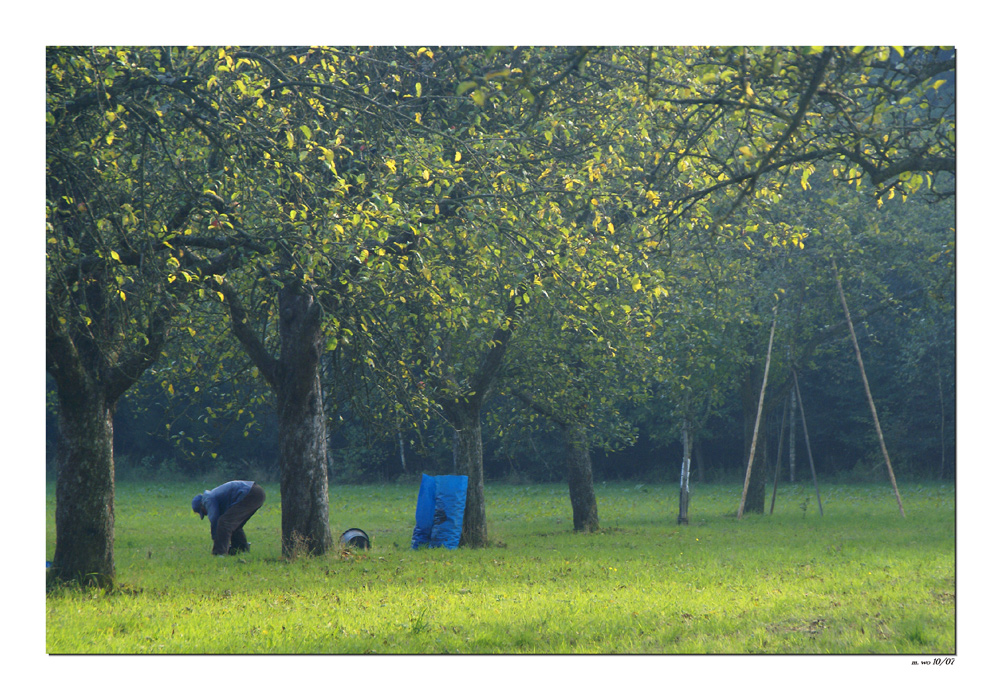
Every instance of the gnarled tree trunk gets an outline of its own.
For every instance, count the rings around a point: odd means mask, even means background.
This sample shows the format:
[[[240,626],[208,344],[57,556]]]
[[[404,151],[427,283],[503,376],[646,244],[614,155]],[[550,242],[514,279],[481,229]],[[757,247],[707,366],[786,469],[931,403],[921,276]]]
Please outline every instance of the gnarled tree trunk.
[[[279,432],[280,480],[282,503],[282,553],[287,557],[306,551],[313,554],[325,554],[333,545],[329,522],[329,498],[327,468],[326,425],[319,371],[319,363],[323,348],[320,307],[312,295],[285,288],[279,294],[281,354],[277,367],[275,386]]]
[[[54,577],[111,588],[115,577],[114,544],[114,505],[113,414],[118,399],[159,356],[166,338],[166,318],[170,310],[165,306],[153,315],[145,333],[145,342],[113,354],[101,351],[99,342],[115,332],[107,317],[88,325],[63,318],[54,303],[46,303],[46,370],[55,382],[58,400],[59,435],[57,444],[56,539],[53,567]],[[95,289],[91,295],[94,310],[102,309],[100,291]]]
[[[108,405],[103,390],[87,381],[74,386],[57,382],[59,397],[59,426],[56,498],[56,529],[57,535],[53,566],[59,578],[107,587],[113,583],[115,574],[114,545],[114,523],[113,406]]]
[[[326,425],[320,378],[320,360],[324,347],[322,328],[322,310],[314,295],[297,283],[289,283],[278,292],[280,344],[280,357],[273,357],[251,328],[237,292],[225,283],[221,285],[229,309],[233,332],[276,395],[279,437],[280,483],[282,502],[282,551],[284,556],[291,557],[299,553],[324,554],[332,548],[333,541],[329,525],[329,493],[328,489]]]

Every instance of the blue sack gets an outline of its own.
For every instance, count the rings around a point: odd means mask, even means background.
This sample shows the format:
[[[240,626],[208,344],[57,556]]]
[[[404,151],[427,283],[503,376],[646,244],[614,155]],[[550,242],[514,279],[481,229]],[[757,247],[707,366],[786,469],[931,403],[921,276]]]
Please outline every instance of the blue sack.
[[[413,550],[424,544],[431,548],[442,547],[453,550],[458,547],[462,529],[466,501],[468,477],[452,475],[437,476],[433,477],[423,474],[416,507],[416,525],[413,532],[412,541]]]

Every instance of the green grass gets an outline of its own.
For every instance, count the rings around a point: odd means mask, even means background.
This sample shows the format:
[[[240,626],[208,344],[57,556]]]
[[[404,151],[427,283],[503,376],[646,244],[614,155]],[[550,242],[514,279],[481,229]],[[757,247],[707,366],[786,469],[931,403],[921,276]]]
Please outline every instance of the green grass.
[[[610,483],[597,487],[602,531],[589,535],[572,533],[568,494],[564,485],[486,486],[490,547],[478,550],[409,550],[417,486],[337,486],[331,489],[330,518],[335,537],[349,527],[361,527],[374,541],[371,551],[283,561],[280,555],[280,496],[277,484],[264,484],[268,501],[246,527],[253,553],[236,557],[212,558],[208,526],[188,506],[199,484],[118,485],[116,505],[117,592],[62,586],[50,590],[46,599],[46,646],[48,653],[491,654],[541,653],[738,654],[955,654],[955,490],[950,484],[905,485],[901,491],[907,516],[902,518],[888,486],[823,486],[824,517],[817,513],[810,486],[784,486],[774,515],[734,518],[740,486],[697,486],[692,495],[690,526],[676,526],[676,487]],[[54,491],[47,492],[47,560],[54,554]]]

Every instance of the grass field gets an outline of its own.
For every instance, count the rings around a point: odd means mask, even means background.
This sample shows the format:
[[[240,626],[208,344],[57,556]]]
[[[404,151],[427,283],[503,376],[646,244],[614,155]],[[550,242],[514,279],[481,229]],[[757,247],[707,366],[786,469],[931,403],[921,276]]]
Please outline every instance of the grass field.
[[[264,483],[268,501],[247,526],[251,554],[212,558],[208,523],[190,511],[190,498],[207,484],[119,484],[116,490],[116,552],[118,590],[111,593],[68,586],[52,588],[46,596],[46,651],[51,654],[362,654],[898,654],[947,655],[956,653],[955,488],[941,483],[900,485],[907,518],[901,518],[889,486],[826,485],[822,489],[824,517],[817,511],[811,484],[780,489],[775,515],[733,517],[739,501],[739,485],[700,485],[692,492],[691,525],[677,526],[677,487],[607,482],[596,487],[603,531],[589,535],[573,533],[565,485],[486,485],[490,547],[478,550],[410,550],[417,485],[332,487],[329,517],[335,537],[352,526],[366,530],[374,548],[287,561],[280,557],[280,495],[277,485]],[[47,488],[47,561],[54,552],[54,487]]]

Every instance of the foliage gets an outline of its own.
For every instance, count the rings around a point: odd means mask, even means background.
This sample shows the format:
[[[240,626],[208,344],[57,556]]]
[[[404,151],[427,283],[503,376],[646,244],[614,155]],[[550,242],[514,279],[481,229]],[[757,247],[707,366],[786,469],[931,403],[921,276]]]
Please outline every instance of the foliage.
[[[778,376],[819,358],[817,349],[829,336],[826,262],[854,271],[862,309],[886,302],[922,326],[884,330],[905,359],[898,381],[925,396],[933,388],[920,378],[930,366],[936,375],[941,472],[945,472],[951,368],[952,242],[935,224],[931,251],[927,227],[899,213],[898,202],[919,195],[948,199],[955,162],[954,50],[935,47],[525,47],[486,49],[471,47],[92,47],[47,51],[47,350],[61,409],[96,385],[109,417],[121,395],[141,378],[151,379],[137,406],[172,396],[198,396],[167,427],[198,457],[220,454],[218,436],[199,444],[187,425],[234,419],[246,437],[268,418],[261,387],[277,385],[282,294],[313,298],[322,336],[327,418],[363,422],[368,432],[419,445],[474,403],[475,418],[500,379],[504,391],[539,388],[550,412],[583,419],[602,448],[625,445],[642,431],[668,443],[686,418],[711,437],[707,425],[738,397],[758,387],[762,329],[779,298],[785,354],[774,359]],[[935,280],[934,292],[903,309],[929,271]],[[370,443],[364,461],[387,460],[397,447]],[[930,422],[907,417],[895,425],[898,434]],[[351,464],[344,475],[379,472],[368,463]],[[628,403],[653,394],[641,413]],[[857,190],[883,210],[859,203]]]

